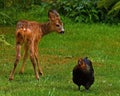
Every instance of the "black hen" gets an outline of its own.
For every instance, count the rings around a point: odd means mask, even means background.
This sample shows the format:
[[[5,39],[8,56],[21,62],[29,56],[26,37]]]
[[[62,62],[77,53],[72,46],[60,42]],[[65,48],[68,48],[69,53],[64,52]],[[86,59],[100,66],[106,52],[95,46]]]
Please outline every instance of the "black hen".
[[[73,72],[73,81],[77,86],[78,84],[78,88],[80,91],[80,86],[83,85],[87,91],[94,82],[94,70],[92,66],[92,62],[91,61],[87,59],[87,57],[83,59],[81,57],[78,61],[78,64],[74,67]]]

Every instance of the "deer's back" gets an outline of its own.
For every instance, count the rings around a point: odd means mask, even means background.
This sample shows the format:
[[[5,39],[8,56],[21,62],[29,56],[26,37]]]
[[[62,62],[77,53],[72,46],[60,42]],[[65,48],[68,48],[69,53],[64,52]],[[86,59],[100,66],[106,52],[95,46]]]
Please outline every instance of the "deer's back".
[[[32,21],[22,20],[18,22],[17,25],[17,30],[22,28],[25,29],[31,29],[29,30],[34,31],[38,29],[39,29],[40,24],[38,22]]]
[[[42,35],[42,30],[41,32],[40,24],[38,22],[32,21],[22,20],[17,23],[16,32],[16,36],[19,42],[20,41],[25,42],[26,40],[28,41],[32,40],[31,41],[34,39],[35,40],[39,40]]]

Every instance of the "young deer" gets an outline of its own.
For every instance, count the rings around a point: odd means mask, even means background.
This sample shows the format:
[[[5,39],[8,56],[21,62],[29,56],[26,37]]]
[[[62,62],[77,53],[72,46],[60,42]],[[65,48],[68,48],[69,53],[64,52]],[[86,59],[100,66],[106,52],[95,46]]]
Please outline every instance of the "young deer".
[[[38,49],[38,44],[40,40],[42,37],[43,36],[53,31],[55,31],[59,33],[64,33],[63,23],[62,22],[60,18],[59,13],[55,10],[50,10],[48,13],[48,15],[49,21],[45,23],[42,24],[34,21],[30,21],[24,20],[20,21],[17,23],[16,34],[16,58],[14,63],[14,67],[9,77],[9,80],[13,80],[14,78],[14,76],[15,70],[19,61],[21,56],[20,51],[21,51],[21,47],[24,43],[24,53],[22,66],[20,72],[20,73],[24,73],[24,69],[25,63],[27,59],[28,55],[28,50],[30,53],[30,59],[33,65],[34,71],[36,78],[37,79],[39,79],[39,74],[41,75],[43,74],[40,64],[39,66]],[[37,73],[36,65],[36,63],[38,67],[38,71]]]

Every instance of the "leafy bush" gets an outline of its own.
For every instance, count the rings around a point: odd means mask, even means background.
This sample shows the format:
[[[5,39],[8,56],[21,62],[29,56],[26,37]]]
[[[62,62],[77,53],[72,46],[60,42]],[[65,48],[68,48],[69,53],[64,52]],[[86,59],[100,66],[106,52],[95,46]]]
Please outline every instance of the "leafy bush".
[[[79,22],[86,22],[84,23],[93,22],[97,22],[99,21],[98,12],[99,12],[97,8],[97,0],[73,0],[75,1],[71,0],[57,0],[56,2],[52,3],[51,3],[53,7],[54,8],[58,9],[61,13],[68,17],[72,18],[74,21]]]
[[[1,26],[3,24],[10,24],[11,25],[12,24],[12,20],[11,19],[8,15],[3,12],[0,12],[0,19],[1,17],[0,22]],[[6,22],[9,21],[11,22]]]
[[[37,22],[40,18],[42,14],[42,16],[47,12],[43,12],[45,11],[47,7],[45,7],[49,4],[42,2],[40,3],[36,1],[36,2],[28,4],[26,2],[26,6],[24,3],[27,1],[23,2],[22,2],[18,0],[17,0],[13,3],[11,3],[7,2],[9,3],[4,3],[4,8],[0,8],[0,19],[1,17],[0,21],[0,25],[14,25],[16,24],[18,20],[24,19],[31,20],[37,20]],[[14,0],[10,1],[12,2]],[[5,0],[8,1],[10,0]],[[21,4],[18,4],[19,3]],[[36,4],[37,3],[39,4]]]
[[[0,7],[0,24],[3,25],[15,25],[18,20],[23,19],[31,20],[35,20],[39,21],[41,16],[46,15],[47,11],[51,8],[53,9],[57,9],[60,13],[67,17],[72,19],[75,22],[94,23],[93,22],[113,23],[119,23],[120,21],[120,1],[118,0],[29,0],[31,1],[27,3],[27,1],[23,0],[0,0],[0,5],[3,7]]]
[[[120,19],[119,17],[120,13],[120,1],[118,0],[73,0],[75,1],[71,0],[59,0],[55,1],[51,3],[52,7],[52,8],[56,8],[59,11],[64,15],[68,17],[77,22],[83,22],[87,23],[92,22],[96,22],[113,23],[119,23]]]
[[[109,23],[119,23],[120,21],[120,1],[118,0],[100,0],[97,4],[97,6],[101,11],[102,18],[101,19]]]

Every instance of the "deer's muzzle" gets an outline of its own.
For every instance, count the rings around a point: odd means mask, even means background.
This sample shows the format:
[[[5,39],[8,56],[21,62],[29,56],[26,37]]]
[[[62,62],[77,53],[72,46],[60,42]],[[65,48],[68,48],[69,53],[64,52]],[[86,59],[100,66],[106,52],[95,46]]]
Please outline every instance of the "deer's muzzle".
[[[64,34],[64,31],[59,32],[62,34]]]

